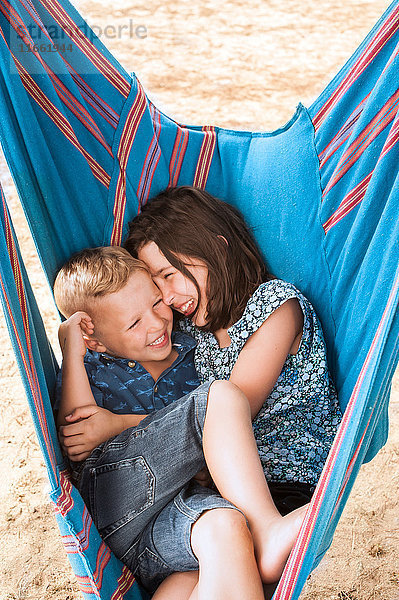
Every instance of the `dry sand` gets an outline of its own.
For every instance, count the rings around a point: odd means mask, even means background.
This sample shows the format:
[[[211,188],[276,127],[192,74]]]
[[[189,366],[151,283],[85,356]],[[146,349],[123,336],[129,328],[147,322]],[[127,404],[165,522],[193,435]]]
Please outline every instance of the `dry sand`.
[[[192,4],[187,1],[137,3],[127,0],[104,1],[82,0],[76,4],[92,25],[122,27],[120,39],[101,38],[128,70],[135,70],[156,105],[180,121],[193,124],[215,124],[232,128],[268,130],[277,128],[289,119],[299,101],[309,105],[357,46],[386,7],[386,1],[349,0],[345,2],[288,0],[284,2],[255,0],[224,2],[216,0],[202,1]],[[1,314],[0,329],[2,406],[0,448],[0,600],[69,600],[81,598],[66,557],[47,496],[47,482],[38,445]],[[331,548],[308,582],[302,597],[307,600],[399,600],[399,566],[397,556],[399,521],[398,499],[399,465],[399,379],[396,375],[391,404],[391,429],[388,443],[373,462],[363,467],[339,525]],[[6,168],[3,161],[0,166],[1,179],[10,202],[23,253],[47,324],[50,338],[55,344],[57,320],[37,259]],[[146,27],[147,37],[128,36],[131,25]]]

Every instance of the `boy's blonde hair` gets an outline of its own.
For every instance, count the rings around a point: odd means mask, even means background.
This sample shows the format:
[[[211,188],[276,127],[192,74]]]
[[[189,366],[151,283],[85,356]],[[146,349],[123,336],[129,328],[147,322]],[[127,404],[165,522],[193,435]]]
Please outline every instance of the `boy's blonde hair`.
[[[132,274],[138,270],[145,270],[148,274],[148,269],[144,262],[132,257],[124,248],[116,246],[111,246],[85,249],[71,257],[58,273],[54,285],[54,295],[57,306],[61,313],[67,318],[77,311],[89,312],[95,299],[118,291],[124,287]]]

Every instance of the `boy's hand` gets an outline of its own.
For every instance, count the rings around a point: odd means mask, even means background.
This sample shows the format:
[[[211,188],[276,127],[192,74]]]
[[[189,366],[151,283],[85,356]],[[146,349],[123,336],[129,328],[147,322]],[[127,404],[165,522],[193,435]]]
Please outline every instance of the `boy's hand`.
[[[98,445],[123,431],[121,415],[115,414],[108,410],[96,405],[88,405],[74,409],[71,414],[66,416],[65,419],[70,424],[59,427],[59,437],[62,448],[70,460],[77,461],[85,460]]]
[[[74,409],[71,414],[64,417],[68,424],[59,427],[59,438],[62,449],[69,459],[76,462],[85,460],[98,445],[117,435],[130,427],[135,427],[148,415],[122,414],[117,414],[110,411],[95,404],[92,404]]]
[[[86,352],[86,346],[84,340],[84,336],[91,336],[94,332],[94,325],[90,316],[81,310],[75,313],[60,325],[58,332],[59,341],[64,359],[68,356],[80,356],[84,357]]]

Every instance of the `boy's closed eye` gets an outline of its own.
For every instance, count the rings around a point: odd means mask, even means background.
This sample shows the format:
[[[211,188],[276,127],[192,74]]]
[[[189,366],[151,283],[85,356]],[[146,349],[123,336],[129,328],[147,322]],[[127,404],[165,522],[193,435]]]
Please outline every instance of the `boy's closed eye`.
[[[157,308],[158,307],[162,304],[163,300],[162,295],[155,300],[153,304],[153,308]],[[141,319],[139,318],[138,318],[129,326],[127,330],[130,330],[136,327],[139,323]]]

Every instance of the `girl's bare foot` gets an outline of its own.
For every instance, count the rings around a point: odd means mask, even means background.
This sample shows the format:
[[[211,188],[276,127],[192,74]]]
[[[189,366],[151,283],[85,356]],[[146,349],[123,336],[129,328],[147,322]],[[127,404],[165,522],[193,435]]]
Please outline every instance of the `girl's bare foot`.
[[[265,522],[261,529],[252,532],[254,543],[256,557],[259,570],[263,583],[273,583],[279,580],[284,568],[289,555],[294,545],[305,515],[308,505],[299,508],[283,517],[279,517]]]

